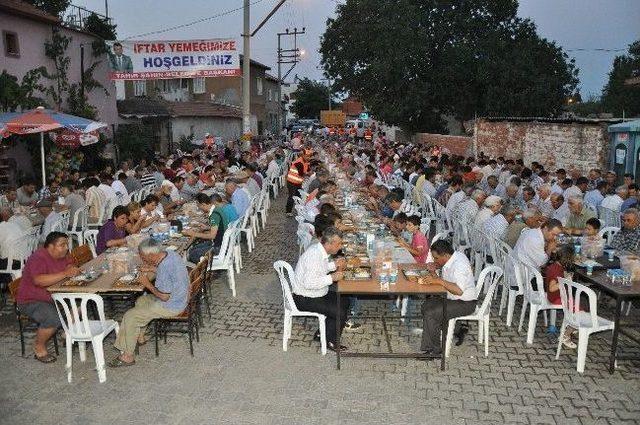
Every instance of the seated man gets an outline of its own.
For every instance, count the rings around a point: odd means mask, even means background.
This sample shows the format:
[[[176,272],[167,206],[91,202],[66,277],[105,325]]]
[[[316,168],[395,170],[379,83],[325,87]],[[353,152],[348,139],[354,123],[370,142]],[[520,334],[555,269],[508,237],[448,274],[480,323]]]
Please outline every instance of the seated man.
[[[61,325],[57,311],[50,294],[46,288],[68,278],[79,274],[80,270],[72,265],[72,261],[68,255],[68,243],[67,234],[60,232],[52,232],[47,235],[43,247],[35,251],[28,259],[22,273],[22,279],[18,288],[16,299],[19,311],[28,316],[38,324],[34,345],[34,356],[36,360],[45,363],[50,363],[56,361],[56,357],[48,353],[46,345],[49,339],[53,337]]]
[[[53,209],[53,205],[51,200],[47,199],[43,199],[36,204],[36,207],[41,216],[44,217],[44,222],[42,227],[40,239],[40,243],[44,243],[45,240],[48,234],[51,232],[61,219],[61,216]]]
[[[565,225],[565,232],[574,235],[582,235],[586,226],[586,222],[590,219],[596,217],[595,213],[584,205],[583,197],[575,196],[568,199],[569,216]]]
[[[238,217],[243,217],[250,206],[250,202],[249,195],[238,185],[238,181],[234,179],[228,179],[225,184],[225,192],[230,200],[233,207],[235,207]]]
[[[447,240],[438,240],[431,245],[431,254],[434,262],[426,264],[431,271],[441,269],[440,278],[434,275],[418,279],[419,284],[441,286],[447,291],[446,320],[471,314],[475,311],[477,297],[475,289],[475,281],[473,271],[468,259],[463,253],[455,251]],[[421,349],[426,355],[438,356],[442,354],[441,343],[442,301],[439,297],[428,297],[423,303],[422,307],[423,323],[423,329]],[[447,334],[447,329],[442,329],[443,335]]]
[[[622,229],[612,238],[611,247],[617,250],[631,251],[637,254],[640,247],[640,210],[633,208],[629,208],[622,213]]]
[[[197,240],[189,251],[188,260],[193,263],[198,263],[201,257],[212,248],[214,255],[219,253],[222,243],[223,236],[229,224],[233,221],[235,216],[231,216],[228,209],[214,204],[213,197],[220,205],[222,199],[220,195],[215,194],[210,197],[203,193],[199,193],[196,197],[196,202],[199,209],[209,216],[209,229],[198,231],[191,229],[187,229],[183,230],[182,234],[190,237],[196,238]]]
[[[320,242],[312,245],[301,255],[295,269],[296,281],[292,288],[293,298],[297,308],[303,311],[308,311],[320,313],[326,315],[326,329],[327,345],[329,349],[335,350],[338,328],[342,330],[345,324],[349,303],[347,302],[341,303],[341,311],[336,311],[335,293],[329,293],[329,285],[343,278],[342,270],[345,265],[345,259],[330,260],[329,256],[337,254],[342,246],[342,233],[334,227],[328,227],[322,231]]]
[[[187,306],[189,294],[189,277],[185,263],[175,251],[165,251],[161,243],[152,239],[144,239],[138,247],[139,254],[144,264],[138,281],[151,293],[143,295],[136,300],[135,306],[124,314],[114,346],[122,353],[108,364],[112,367],[128,366],[135,364],[134,353],[136,344],[144,344],[145,327],[152,320],[156,318],[174,317],[180,314]],[[155,273],[155,285],[151,283],[147,273]]]
[[[100,229],[97,236],[96,249],[96,254],[99,255],[109,248],[112,247],[117,247],[126,245],[126,232],[125,230],[128,223],[129,212],[126,206],[117,206],[113,211],[112,218],[105,223]]]

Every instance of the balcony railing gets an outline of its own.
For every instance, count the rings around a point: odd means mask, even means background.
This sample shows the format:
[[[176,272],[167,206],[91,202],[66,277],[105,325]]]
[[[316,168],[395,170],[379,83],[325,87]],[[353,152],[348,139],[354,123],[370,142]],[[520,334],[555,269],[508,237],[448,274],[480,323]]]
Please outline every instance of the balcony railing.
[[[112,19],[106,16],[87,9],[80,6],[70,5],[67,9],[63,14],[63,25],[72,28],[80,30],[84,30],[87,20],[92,14],[105,21],[109,24],[112,24]]]

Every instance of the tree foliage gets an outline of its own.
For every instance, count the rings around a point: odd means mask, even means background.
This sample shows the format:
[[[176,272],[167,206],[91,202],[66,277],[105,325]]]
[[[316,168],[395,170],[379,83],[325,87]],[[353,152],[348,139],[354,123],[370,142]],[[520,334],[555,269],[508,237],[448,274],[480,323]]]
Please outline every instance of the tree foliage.
[[[335,88],[357,96],[375,116],[391,124],[398,124],[410,131],[444,131],[442,116],[449,114],[460,120],[471,119],[474,115],[529,116],[548,116],[560,113],[567,97],[572,94],[577,85],[577,69],[561,48],[538,35],[534,24],[529,20],[517,17],[518,0],[454,0],[446,2],[435,0],[399,0],[391,2],[383,0],[348,0],[336,8],[336,17],[327,20],[327,29],[321,41],[322,64],[327,74],[335,79]]]
[[[62,13],[66,10],[71,3],[71,0],[24,0],[28,3],[50,14],[58,17],[62,17]]]
[[[136,161],[146,157],[148,158],[153,156],[153,146],[157,146],[152,125],[147,123],[139,122],[137,123],[119,125],[115,135],[115,139],[118,149],[120,158],[125,158]]]
[[[291,112],[295,114],[299,118],[320,118],[320,111],[328,109],[329,104],[330,90],[325,84],[306,78],[299,82],[296,90],[293,94],[295,101],[291,108]]]
[[[636,85],[634,86],[626,85],[625,81],[634,76],[640,77],[640,39],[629,46],[629,51],[627,55],[616,56],[613,62],[613,67],[609,74],[609,79],[602,92],[602,100],[603,106],[606,111],[614,114],[614,116],[634,116],[640,116],[640,86]]]
[[[45,87],[39,81],[45,70],[43,66],[38,68],[27,71],[19,83],[16,76],[9,74],[5,69],[0,76],[0,110],[5,111],[14,111],[18,109],[24,110],[34,108],[41,105],[46,106],[45,100],[35,94],[45,92]]]

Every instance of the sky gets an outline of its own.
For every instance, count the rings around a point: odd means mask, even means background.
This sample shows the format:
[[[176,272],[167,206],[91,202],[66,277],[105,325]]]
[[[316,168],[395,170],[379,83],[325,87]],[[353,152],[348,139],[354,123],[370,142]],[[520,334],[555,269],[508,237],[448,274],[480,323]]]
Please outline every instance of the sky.
[[[539,35],[555,42],[566,50],[570,57],[574,58],[579,69],[580,89],[584,100],[591,94],[599,95],[607,79],[615,55],[625,53],[597,51],[592,49],[626,49],[631,42],[640,39],[640,0],[520,0],[519,16],[532,19],[536,23]],[[182,28],[151,35],[137,36],[144,33],[164,29],[219,14],[242,7],[243,0],[109,0],[109,15],[115,19],[119,38],[149,40],[236,38],[240,43],[243,21],[242,9],[216,18]],[[335,6],[345,0],[288,0],[280,9],[252,39],[251,55],[253,59],[270,66],[272,75],[277,75],[277,32],[284,32],[285,28],[305,28],[306,34],[299,37],[299,47],[307,53],[291,73],[287,83],[296,75],[316,79],[322,78],[322,72],[319,68],[320,56],[318,52],[321,36],[324,32],[327,18],[334,16]],[[252,31],[278,0],[251,0],[251,25]],[[73,4],[85,7],[104,14],[105,0],[74,0]],[[573,49],[588,49],[579,52]]]

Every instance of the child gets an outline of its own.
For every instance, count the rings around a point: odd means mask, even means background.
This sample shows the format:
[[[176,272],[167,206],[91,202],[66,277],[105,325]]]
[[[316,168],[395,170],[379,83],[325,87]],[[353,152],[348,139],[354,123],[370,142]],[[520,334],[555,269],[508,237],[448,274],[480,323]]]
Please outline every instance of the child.
[[[572,246],[568,245],[563,245],[552,254],[550,259],[543,272],[544,276],[544,281],[548,299],[550,303],[557,305],[562,303],[561,299],[558,279],[565,276],[565,274],[572,265],[574,261],[574,250]],[[571,339],[571,334],[574,330],[567,326],[564,335],[560,336],[562,342],[565,347],[575,349],[577,345]]]
[[[584,233],[585,239],[591,240],[595,241],[599,239],[598,236],[598,232],[600,231],[601,225],[600,221],[596,218],[591,218],[586,221],[585,225]]]
[[[424,264],[426,261],[430,246],[426,237],[420,230],[421,218],[418,216],[410,216],[406,218],[406,229],[412,236],[412,240],[410,245],[402,239],[398,237],[398,242],[411,253],[418,264]]]

